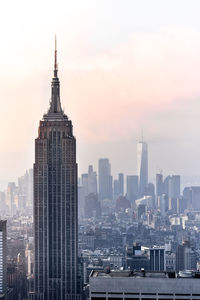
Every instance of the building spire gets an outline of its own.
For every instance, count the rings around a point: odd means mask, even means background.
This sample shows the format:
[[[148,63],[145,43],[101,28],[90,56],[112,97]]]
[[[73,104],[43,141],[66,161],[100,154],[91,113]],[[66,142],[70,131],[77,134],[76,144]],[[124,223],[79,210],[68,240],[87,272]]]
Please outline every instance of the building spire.
[[[57,57],[57,39],[55,35],[55,41],[54,60],[54,75],[52,79],[51,86],[51,97],[50,106],[48,111],[47,114],[44,115],[44,119],[47,120],[60,120],[67,119],[67,117],[64,113],[61,106],[60,97],[60,84],[59,79],[57,75],[58,70]]]
[[[55,34],[55,44],[54,59],[54,77],[57,78],[58,67],[57,60],[57,39]]]

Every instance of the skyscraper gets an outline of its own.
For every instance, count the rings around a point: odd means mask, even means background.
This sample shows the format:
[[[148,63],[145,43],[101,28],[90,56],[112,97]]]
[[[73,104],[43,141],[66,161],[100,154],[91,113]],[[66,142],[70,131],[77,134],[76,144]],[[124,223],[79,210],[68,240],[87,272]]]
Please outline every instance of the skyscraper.
[[[162,195],[164,192],[163,176],[160,172],[159,174],[156,174],[156,195],[157,197]]]
[[[119,185],[119,195],[123,196],[124,194],[124,174],[123,173],[119,173],[118,175]]]
[[[88,194],[92,193],[97,194],[97,175],[95,171],[93,171],[93,166],[91,165],[89,165],[88,170]]]
[[[136,199],[137,199],[138,193],[138,176],[132,175],[128,175],[127,178],[127,185],[126,183],[127,191],[127,199],[133,204]]]
[[[111,170],[111,166],[108,159],[106,158],[101,158],[103,159],[99,159],[98,171],[99,173],[99,199],[101,200],[108,199],[112,199],[112,181]]]
[[[0,293],[1,295],[6,293],[7,289],[7,227],[7,221],[5,220],[0,220]],[[5,299],[3,296],[2,299]]]
[[[150,270],[153,271],[164,271],[165,269],[165,250],[164,248],[160,248],[156,247],[157,248],[150,248]]]
[[[55,46],[55,55],[54,74],[51,85],[51,98],[49,110],[44,116],[39,126],[38,137],[35,141],[34,187],[34,224],[35,246],[35,298],[43,300],[73,300],[80,299],[78,287],[78,249],[77,226],[78,215],[77,206],[77,174],[76,151],[76,141],[72,129],[72,123],[65,114],[62,109],[60,99],[60,83],[57,75],[58,71],[57,66],[57,51]]]
[[[145,192],[146,187],[147,189],[148,183],[148,150],[147,143],[142,141],[140,141],[137,145],[137,168],[138,172],[139,188],[139,195],[140,197],[144,196]]]

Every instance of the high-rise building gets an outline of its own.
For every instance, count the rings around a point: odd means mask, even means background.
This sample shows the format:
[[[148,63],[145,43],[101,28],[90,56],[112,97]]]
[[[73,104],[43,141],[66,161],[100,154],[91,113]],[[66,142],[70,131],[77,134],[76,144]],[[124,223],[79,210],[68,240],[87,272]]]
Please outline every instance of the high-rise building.
[[[168,192],[169,199],[170,198],[179,198],[180,196],[180,175],[171,175],[169,179]]]
[[[137,199],[138,193],[138,176],[132,175],[128,175],[127,178],[127,182],[126,186],[127,190],[127,198],[131,203],[135,203],[133,202]]]
[[[16,186],[14,182],[12,182],[8,183],[8,184],[6,196],[6,204],[10,213],[13,215],[16,213],[15,194],[16,196]]]
[[[35,141],[34,187],[34,225],[35,247],[35,268],[34,272],[35,298],[42,300],[49,300],[80,299],[78,279],[78,242],[77,227],[78,216],[77,193],[77,174],[76,151],[76,140],[73,134],[72,123],[62,109],[60,99],[60,83],[57,74],[57,51],[55,48],[55,55],[54,74],[51,85],[51,96],[50,107],[48,111],[40,122],[38,136]]]
[[[124,195],[124,174],[123,173],[119,173],[118,175],[119,185],[119,195],[122,196]]]
[[[193,187],[188,187],[184,188],[183,195],[183,199],[185,202],[185,208],[188,208],[198,210],[200,209],[200,186],[191,186]]]
[[[166,177],[163,184],[164,189],[164,193],[167,195],[169,203],[169,210],[171,210],[176,213],[177,213],[179,209],[178,206],[180,195],[180,176],[178,175],[170,175]]]
[[[165,179],[163,184],[164,188],[163,192],[170,198],[179,198],[180,196],[180,175],[168,175]]]
[[[195,251],[190,246],[190,245],[189,241],[184,241],[182,245],[178,245],[176,249],[176,269],[177,271],[184,270],[196,270],[197,266],[197,256]]]
[[[137,145],[137,168],[138,172],[139,188],[139,196],[141,197],[145,195],[145,191],[148,185],[148,147],[146,142],[140,141]]]
[[[101,200],[108,199],[112,199],[113,194],[112,187],[112,181],[111,170],[111,166],[109,162],[109,159],[105,158],[100,158],[102,159],[99,159],[98,169],[99,177],[99,199]]]
[[[95,171],[93,171],[93,166],[91,165],[89,165],[88,170],[88,194],[93,193],[93,194],[97,194],[97,175]]]
[[[6,220],[0,220],[0,294],[5,294],[7,291],[7,230],[6,226],[7,222]]]
[[[113,195],[115,201],[119,196],[119,180],[115,179],[113,183]]]
[[[165,250],[164,248],[160,248],[154,247],[156,248],[150,248],[150,270],[153,271],[164,271],[165,269]]]
[[[167,194],[163,194],[159,196],[158,197],[157,202],[157,206],[160,211],[162,217],[165,217],[166,213],[168,209],[168,199],[166,195]]]
[[[164,192],[163,179],[163,175],[159,173],[160,174],[156,174],[156,195],[157,197],[162,195]]]

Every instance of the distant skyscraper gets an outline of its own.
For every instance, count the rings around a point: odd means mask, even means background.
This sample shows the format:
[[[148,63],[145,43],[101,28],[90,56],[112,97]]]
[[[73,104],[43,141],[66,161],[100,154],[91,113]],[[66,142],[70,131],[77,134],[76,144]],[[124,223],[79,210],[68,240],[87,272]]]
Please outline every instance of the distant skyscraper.
[[[8,207],[9,212],[13,215],[16,213],[15,197],[16,193],[16,186],[14,182],[12,182],[8,183],[8,185],[6,195],[6,204]]]
[[[156,174],[156,195],[157,197],[163,194],[164,193],[163,180],[163,175],[161,174]]]
[[[7,227],[6,225],[7,221],[5,220],[0,220],[0,294],[5,294],[7,290]],[[6,298],[1,298],[4,299],[8,299]]]
[[[167,195],[169,202],[169,210],[173,210],[175,213],[178,212],[179,209],[178,208],[179,205],[178,204],[179,201],[178,200],[180,197],[180,176],[178,175],[170,175],[166,177],[163,184],[164,189],[164,193]]]
[[[113,183],[113,195],[115,201],[119,196],[119,180],[117,180],[115,179]]]
[[[72,123],[64,113],[61,107],[60,98],[60,85],[57,73],[57,52],[55,49],[55,56],[54,75],[51,86],[51,98],[50,107],[47,113],[40,122],[38,136],[35,142],[34,186],[34,224],[35,246],[35,292],[37,300],[73,300],[80,299],[78,287],[78,237],[77,232],[78,228],[77,185],[76,141],[72,129]]]
[[[86,197],[88,194],[88,175],[89,174],[85,173],[81,175],[82,186],[84,189],[84,193]]]
[[[200,210],[200,186],[191,186],[193,187],[188,187],[184,188],[183,195],[183,200],[185,203],[185,208],[195,209],[196,210]]]
[[[124,194],[124,174],[123,173],[119,173],[118,175],[119,185],[119,195],[123,196]]]
[[[169,198],[179,198],[180,196],[180,176],[178,175],[171,175],[169,179],[168,188],[168,194]]]
[[[96,172],[93,171],[93,167],[91,164],[88,168],[88,194],[92,193],[97,194],[97,176]]]
[[[168,195],[169,198],[179,198],[180,196],[180,175],[170,175],[166,177],[164,181],[164,193]]]
[[[138,176],[132,175],[128,175],[127,178],[127,199],[132,203],[137,199],[138,193]]]
[[[108,199],[112,199],[112,181],[111,170],[111,166],[108,159],[106,158],[101,158],[103,159],[99,159],[98,174],[99,172],[99,199],[101,200]]]
[[[140,141],[137,145],[137,165],[139,184],[139,196],[141,197],[145,195],[145,189],[147,188],[148,184],[148,150],[147,143],[142,141]]]

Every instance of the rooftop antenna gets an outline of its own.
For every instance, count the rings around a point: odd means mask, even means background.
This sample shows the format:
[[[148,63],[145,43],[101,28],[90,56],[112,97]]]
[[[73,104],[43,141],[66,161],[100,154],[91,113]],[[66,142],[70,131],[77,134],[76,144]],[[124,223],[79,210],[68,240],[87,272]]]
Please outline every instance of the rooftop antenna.
[[[54,77],[57,77],[58,66],[57,61],[57,38],[55,34],[55,44],[54,59]]]

